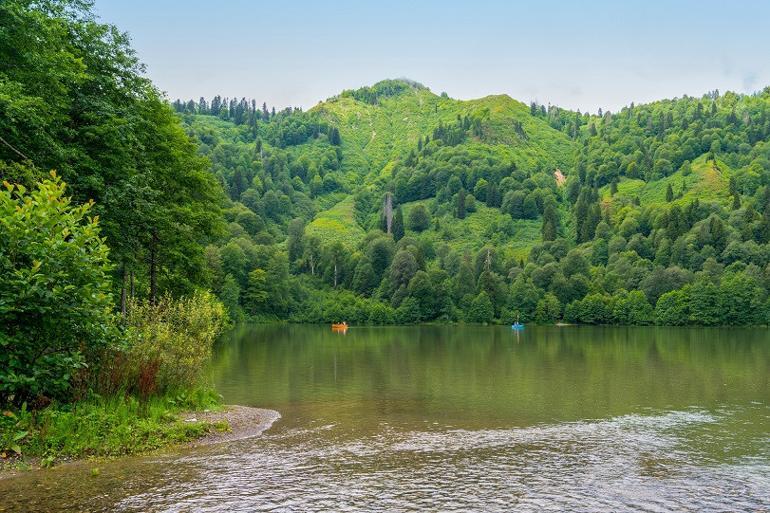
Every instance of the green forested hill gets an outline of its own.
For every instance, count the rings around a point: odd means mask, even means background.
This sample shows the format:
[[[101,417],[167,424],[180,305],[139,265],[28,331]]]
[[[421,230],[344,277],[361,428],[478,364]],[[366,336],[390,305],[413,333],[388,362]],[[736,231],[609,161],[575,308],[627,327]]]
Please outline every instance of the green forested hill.
[[[346,157],[342,165],[343,169],[378,177],[386,164],[417,146],[420,139],[431,135],[439,125],[453,126],[459,117],[481,123],[480,130],[468,138],[493,146],[505,146],[509,152],[522,166],[566,166],[573,157],[572,144],[568,137],[551,128],[543,121],[529,115],[529,108],[505,95],[491,96],[477,100],[462,101],[440,96],[417,84],[401,82],[405,87],[396,94],[381,93],[368,102],[357,99],[355,92],[346,92],[314,107],[311,111],[339,128],[342,138],[342,148]],[[386,82],[375,85],[372,89],[382,88]]]
[[[679,98],[592,115],[533,104],[528,106],[502,95],[463,101],[436,94],[420,84],[404,80],[388,80],[356,90],[345,91],[305,112],[291,109],[276,112],[241,99],[175,103],[175,107],[231,199],[225,213],[231,227],[219,246],[208,248],[216,267],[220,291],[247,314],[315,321],[345,319],[355,322],[409,322],[434,319],[485,321],[521,318],[554,321],[691,324],[764,323],[766,314],[769,220],[770,92],[748,95],[710,93],[700,98]],[[282,310],[270,303],[254,304],[249,297],[271,297],[279,280],[286,280]],[[386,197],[392,205],[392,233],[387,231]],[[736,287],[742,290],[744,309],[734,307]],[[279,262],[286,261],[277,277],[265,267]]]
[[[57,168],[76,205],[93,199],[110,252],[112,289],[122,306],[129,299],[213,289],[236,318],[373,323],[432,321],[506,322],[516,318],[546,322],[705,324],[767,324],[770,268],[770,88],[751,95],[713,92],[591,114],[519,102],[501,94],[474,100],[456,100],[408,80],[390,80],[341,93],[306,111],[291,108],[277,110],[253,100],[218,97],[170,104],[142,75],[142,67],[125,37],[112,27],[95,24],[79,3],[55,2],[34,7],[13,1],[2,8],[9,37],[0,42],[0,172],[6,181],[29,186]]]

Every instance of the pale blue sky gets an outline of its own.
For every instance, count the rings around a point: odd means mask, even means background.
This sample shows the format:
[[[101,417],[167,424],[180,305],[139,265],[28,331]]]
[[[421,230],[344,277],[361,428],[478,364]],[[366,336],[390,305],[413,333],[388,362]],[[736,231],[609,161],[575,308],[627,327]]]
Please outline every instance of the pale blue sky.
[[[770,1],[735,0],[720,2],[712,0],[456,1],[446,0],[312,1],[95,0],[95,9],[101,19],[129,32],[151,79],[173,99],[215,95],[252,97],[276,106],[310,106],[345,89],[370,84],[384,78],[408,77],[421,82],[436,92],[446,91],[450,96],[463,99],[503,93],[526,102],[530,100],[593,111],[599,107],[614,110],[633,101],[640,102],[686,94],[698,95],[713,89],[752,92],[770,84]]]

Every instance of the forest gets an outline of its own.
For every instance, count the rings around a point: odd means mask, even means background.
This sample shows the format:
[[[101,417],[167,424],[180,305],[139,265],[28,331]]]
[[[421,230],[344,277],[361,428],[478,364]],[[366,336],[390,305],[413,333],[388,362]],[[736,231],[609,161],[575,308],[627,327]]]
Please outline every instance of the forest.
[[[209,270],[203,249],[223,233],[222,191],[167,101],[148,79],[125,34],[95,20],[88,2],[10,0],[0,4],[0,328],[0,468],[29,468],[28,456],[44,467],[61,458],[119,455],[149,450],[195,438],[215,428],[205,423],[183,423],[175,414],[188,409],[218,407],[219,400],[203,374],[216,339],[229,322],[226,310],[209,289]]]
[[[119,389],[144,398],[198,387],[201,378],[196,370],[227,323],[285,321],[302,323],[409,324],[422,322],[713,325],[766,325],[770,315],[770,87],[749,96],[716,91],[592,114],[533,103],[527,105],[504,95],[459,101],[408,79],[386,80],[334,96],[310,109],[268,107],[267,102],[232,96],[169,101],[147,78],[126,34],[95,20],[89,2],[11,0],[0,5],[0,171],[4,186],[0,196],[0,346],[0,389],[7,403],[70,398],[97,390],[109,396]],[[205,347],[184,370],[172,364],[184,333]]]
[[[412,81],[390,80],[343,93],[306,111],[289,108],[277,112],[253,100],[216,97],[172,104],[224,192],[225,235],[204,249],[212,287],[236,320],[288,319],[297,322],[410,323],[432,321],[486,323],[522,321],[544,323],[707,325],[766,325],[768,310],[770,218],[770,88],[750,96],[712,91],[699,98],[685,97],[590,114],[495,96],[469,101],[454,100]]]

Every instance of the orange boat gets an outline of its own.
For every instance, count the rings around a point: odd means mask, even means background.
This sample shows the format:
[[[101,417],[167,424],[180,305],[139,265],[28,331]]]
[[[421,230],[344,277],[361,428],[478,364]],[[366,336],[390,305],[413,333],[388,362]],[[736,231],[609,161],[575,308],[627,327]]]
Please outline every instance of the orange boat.
[[[348,327],[347,322],[342,322],[344,323],[333,323],[331,326],[332,331],[336,331],[343,332],[347,331]]]

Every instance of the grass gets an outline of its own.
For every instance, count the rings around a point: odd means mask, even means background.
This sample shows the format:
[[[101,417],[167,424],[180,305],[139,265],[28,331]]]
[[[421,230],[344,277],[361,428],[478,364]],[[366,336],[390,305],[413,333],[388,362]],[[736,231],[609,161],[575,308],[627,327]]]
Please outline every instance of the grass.
[[[319,213],[316,217],[306,228],[306,236],[316,236],[325,244],[339,241],[350,247],[357,245],[365,236],[365,232],[357,222],[355,218],[355,205],[353,196],[349,196],[329,209]]]
[[[577,145],[563,133],[553,129],[542,119],[530,115],[528,106],[505,95],[495,95],[473,100],[458,100],[437,95],[427,89],[410,89],[400,94],[382,98],[374,105],[358,101],[351,97],[335,97],[317,105],[312,109],[340,129],[344,156],[341,162],[342,169],[336,172],[348,191],[367,186],[376,190],[389,180],[399,158],[417,147],[418,139],[432,133],[439,123],[454,124],[458,116],[481,117],[483,134],[480,138],[469,134],[460,147],[483,160],[487,154],[499,155],[501,161],[514,161],[520,169],[533,171],[543,169],[549,172],[560,169],[567,173],[573,168]],[[488,209],[483,205],[461,222],[450,215],[441,218],[442,227],[438,234],[432,230],[422,235],[438,242],[443,241],[462,251],[474,251],[489,243],[499,245],[503,254],[517,259],[526,257],[531,247],[540,240],[540,220],[506,220],[499,211]],[[353,248],[364,238],[365,232],[356,219],[352,194],[338,192],[317,197],[313,200],[319,213],[306,229],[306,235],[319,237],[324,244],[339,242]],[[208,116],[196,116],[195,120],[221,134],[223,138],[242,145],[243,132],[230,123]],[[318,160],[328,148],[313,141],[284,149],[294,159]],[[517,124],[521,125],[526,136],[520,135]],[[410,206],[404,205],[406,218]],[[505,229],[489,229],[505,225]]]
[[[434,245],[442,242],[448,244],[450,248],[461,253],[468,252],[474,253],[489,243],[498,249],[502,258],[526,259],[532,247],[541,241],[541,220],[512,219],[497,209],[488,207],[477,201],[475,212],[468,213],[465,219],[458,219],[448,213],[439,217],[439,231],[435,230],[434,225],[420,236],[431,239]],[[410,212],[417,204],[422,204],[429,208],[433,200],[423,200],[409,203],[403,205],[405,220]],[[416,235],[412,232],[407,230],[407,235]]]
[[[185,422],[179,418],[179,413],[192,410],[215,409],[219,407],[218,397],[210,390],[201,389],[197,391],[153,398],[142,402],[131,396],[118,396],[107,398],[94,397],[83,401],[65,405],[53,404],[41,410],[29,411],[24,407],[15,411],[6,411],[0,419],[0,454],[7,463],[14,462],[18,468],[20,462],[38,458],[42,466],[48,466],[57,460],[98,456],[111,457],[142,453],[195,439],[215,430],[221,430],[227,427],[201,422]]]
[[[430,134],[439,123],[452,124],[458,115],[483,117],[484,144],[506,148],[520,167],[527,169],[543,165],[550,168],[571,169],[574,158],[575,143],[564,134],[552,128],[542,120],[529,115],[529,107],[505,95],[488,96],[480,99],[464,101],[441,97],[426,89],[415,89],[393,97],[383,98],[377,106],[363,103],[349,97],[333,98],[312,108],[326,117],[340,128],[344,152],[343,169],[362,175],[372,174],[378,177],[388,163],[410,149],[416,148],[418,139]],[[514,120],[521,123],[527,136],[526,140],[520,137],[514,127]]]
[[[724,163],[720,161],[707,161],[704,155],[691,163],[691,173],[685,175],[681,169],[670,175],[659,180],[648,182],[642,180],[624,178],[619,182],[617,193],[611,198],[609,186],[603,187],[601,193],[603,202],[608,205],[617,202],[631,201],[634,197],[638,196],[642,206],[661,205],[666,203],[666,191],[670,184],[676,197],[682,191],[682,197],[674,199],[673,203],[684,205],[696,199],[702,202],[716,202],[725,205],[729,205],[731,200],[729,193],[729,180],[732,170]]]

